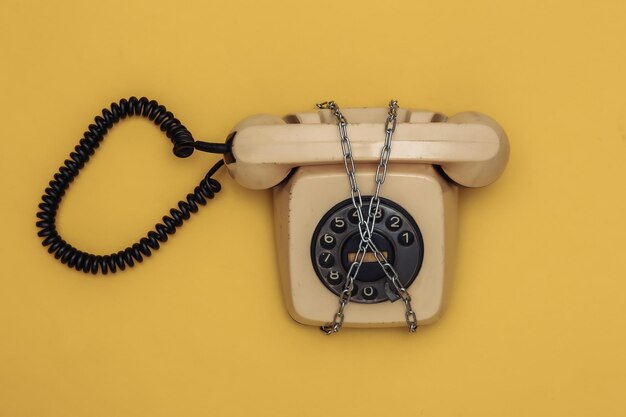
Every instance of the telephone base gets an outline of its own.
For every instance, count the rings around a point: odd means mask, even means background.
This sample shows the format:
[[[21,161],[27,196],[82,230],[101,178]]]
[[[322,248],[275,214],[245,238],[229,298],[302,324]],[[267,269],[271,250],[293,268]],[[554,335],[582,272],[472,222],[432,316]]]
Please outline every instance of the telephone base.
[[[274,202],[275,230],[283,293],[290,316],[299,323],[318,326],[330,321],[337,310],[338,298],[321,280],[315,270],[311,253],[311,242],[320,221],[330,209],[343,201],[349,188],[342,165],[306,166],[296,169],[289,180],[274,188]],[[442,314],[445,304],[449,273],[455,241],[456,218],[458,187],[442,178],[431,165],[390,163],[385,185],[384,198],[393,202],[408,212],[418,225],[423,241],[423,261],[415,279],[407,288],[413,298],[413,306],[420,325],[435,322]],[[386,301],[374,303],[350,303],[346,310],[344,327],[386,327],[405,326],[403,303]],[[375,164],[357,164],[357,179],[365,196],[374,192]],[[335,267],[340,270],[344,267],[339,264]]]

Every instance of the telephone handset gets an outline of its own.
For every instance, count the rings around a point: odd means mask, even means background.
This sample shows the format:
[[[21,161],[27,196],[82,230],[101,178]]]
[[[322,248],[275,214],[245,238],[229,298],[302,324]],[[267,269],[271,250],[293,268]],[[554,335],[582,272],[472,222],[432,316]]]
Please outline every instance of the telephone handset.
[[[399,163],[417,163],[441,166],[446,175],[456,183],[468,187],[479,187],[487,185],[496,180],[504,169],[508,158],[508,142],[505,133],[495,121],[479,113],[460,113],[449,119],[439,113],[399,109],[397,130],[395,134],[391,161]],[[286,178],[293,168],[303,166],[343,164],[342,154],[338,149],[338,136],[336,126],[327,109],[312,113],[296,113],[283,118],[267,115],[251,116],[235,126],[237,140],[232,149],[237,156],[236,160],[226,161],[231,176],[247,189],[266,189],[276,185]],[[386,109],[359,108],[343,110],[350,123],[350,134],[352,138],[354,157],[358,162],[377,163],[383,138]]]
[[[291,318],[303,324],[323,325],[337,313],[337,303],[346,287],[351,266],[359,256],[362,262],[351,287],[349,314],[342,315],[342,325],[350,327],[384,327],[405,325],[409,311],[402,302],[393,302],[400,298],[373,250],[358,251],[363,239],[358,216],[368,216],[372,196],[376,196],[377,164],[384,144],[388,108],[341,109],[348,123],[343,133],[350,138],[350,155],[355,162],[355,179],[359,185],[363,203],[362,214],[355,208],[346,174],[346,162],[340,141],[342,129],[331,108],[280,116],[264,115],[252,116],[235,125],[225,144],[196,141],[188,130],[163,106],[152,100],[132,98],[113,104],[98,116],[45,190],[37,217],[43,244],[58,260],[79,271],[105,274],[131,267],[159,248],[177,228],[220,190],[222,186],[211,176],[224,165],[239,185],[256,190],[272,188],[274,203],[274,224],[283,294]],[[418,324],[433,323],[443,311],[450,273],[451,255],[454,245],[458,186],[479,187],[490,184],[500,176],[508,160],[509,148],[506,134],[495,121],[479,113],[461,113],[449,118],[440,113],[396,108],[393,141],[385,169],[386,178],[372,221],[371,242],[397,274],[400,286],[410,292],[413,312]],[[132,246],[113,254],[97,255],[78,250],[61,238],[56,229],[56,212],[62,197],[74,178],[99,146],[108,130],[121,119],[136,115],[146,117],[160,127],[173,142],[175,156],[188,157],[196,150],[223,154],[224,158],[213,167],[194,190],[163,218],[163,222]]]

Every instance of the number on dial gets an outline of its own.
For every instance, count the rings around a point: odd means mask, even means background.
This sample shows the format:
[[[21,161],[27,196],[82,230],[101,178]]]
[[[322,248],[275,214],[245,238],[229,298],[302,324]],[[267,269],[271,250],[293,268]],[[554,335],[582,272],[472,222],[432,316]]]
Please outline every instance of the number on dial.
[[[336,238],[332,235],[327,233],[323,235],[322,236],[320,240],[320,244],[323,248],[327,249],[331,249],[335,247],[336,243]]]
[[[414,242],[415,238],[415,237],[412,232],[408,231],[403,231],[398,237],[398,241],[401,245],[405,246],[409,246]]]
[[[345,220],[341,217],[334,217],[332,221],[331,222],[331,229],[336,233],[341,233],[345,231],[347,226]]]
[[[331,270],[327,276],[329,283],[336,285],[342,282],[343,278],[342,274],[335,270]]]
[[[392,231],[396,231],[400,229],[402,226],[402,220],[399,216],[395,215],[389,217],[385,223],[387,228]]]
[[[335,262],[335,260],[332,254],[328,252],[323,252],[319,257],[319,263],[321,266],[325,268],[329,268],[333,266]]]

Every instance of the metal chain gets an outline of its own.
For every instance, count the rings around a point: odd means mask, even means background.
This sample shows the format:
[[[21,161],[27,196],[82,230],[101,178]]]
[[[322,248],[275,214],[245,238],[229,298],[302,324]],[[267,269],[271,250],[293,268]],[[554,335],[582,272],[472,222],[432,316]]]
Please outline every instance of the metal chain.
[[[347,121],[334,101],[317,104],[319,109],[329,109],[338,121],[339,131],[345,169],[350,183],[352,203],[356,210],[358,221],[358,228],[361,239],[356,257],[349,269],[344,287],[340,296],[338,309],[332,321],[320,328],[327,335],[338,332],[342,327],[345,315],[344,311],[346,306],[349,302],[354,288],[354,282],[369,246],[377,261],[405,304],[405,319],[410,332],[415,332],[417,328],[417,318],[411,304],[411,297],[400,281],[397,273],[371,239],[374,229],[376,213],[378,213],[380,201],[379,195],[381,187],[386,178],[388,163],[391,151],[391,144],[397,121],[397,100],[390,100],[388,116],[385,125],[385,140],[380,156],[375,178],[376,186],[374,195],[370,201],[367,219],[364,218],[362,211],[363,202],[361,193],[356,180],[356,168],[347,131]]]
[[[327,335],[338,332],[342,327],[345,315],[344,310],[350,300],[350,298],[354,289],[354,280],[361,266],[366,253],[367,243],[361,240],[355,259],[351,265],[347,274],[346,283],[340,295],[338,309],[333,318],[332,322],[325,324],[319,328]]]

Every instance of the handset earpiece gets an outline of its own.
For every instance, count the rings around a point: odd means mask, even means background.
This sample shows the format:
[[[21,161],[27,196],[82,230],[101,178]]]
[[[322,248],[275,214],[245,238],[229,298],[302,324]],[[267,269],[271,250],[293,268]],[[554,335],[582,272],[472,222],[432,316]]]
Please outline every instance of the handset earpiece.
[[[238,163],[237,146],[231,146],[230,152],[225,159],[226,166],[232,178],[245,187],[251,189],[267,189],[277,184],[287,177],[291,170],[290,166],[273,163],[245,164]],[[274,115],[264,114],[259,114],[250,116],[238,123],[233,129],[231,134],[233,145],[237,142],[237,133],[251,127],[259,126],[283,125],[287,123],[281,118]],[[277,143],[272,143],[272,137],[267,137],[267,146],[273,146]],[[281,148],[276,146],[276,152],[280,154]],[[274,142],[278,140],[280,138],[275,138]]]
[[[506,133],[496,121],[481,113],[475,112],[464,112],[454,115],[448,119],[447,123],[479,125],[483,125],[489,127],[493,133],[497,136],[498,144],[496,152],[491,155],[487,159],[479,161],[456,161],[442,162],[440,166],[448,177],[460,185],[468,187],[480,187],[488,185],[495,181],[501,174],[504,170],[508,160],[509,154],[509,145]]]

